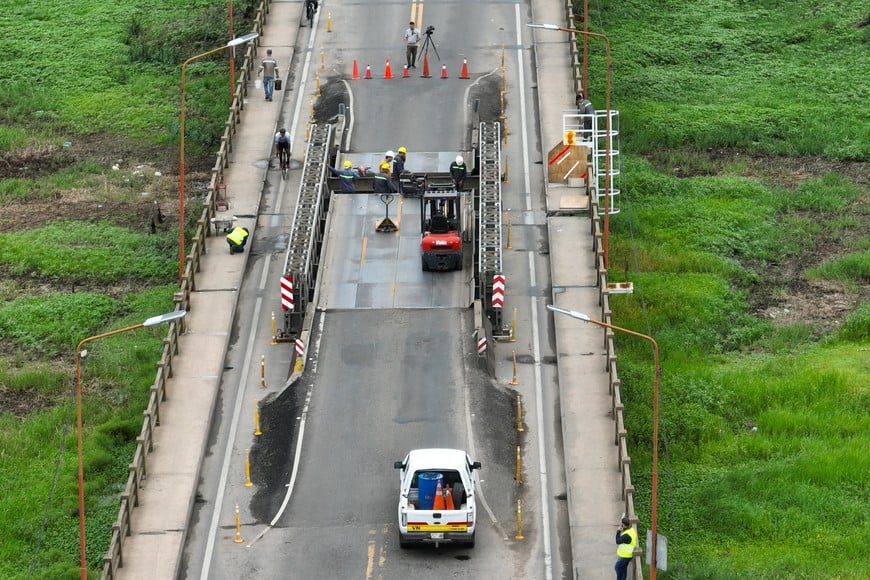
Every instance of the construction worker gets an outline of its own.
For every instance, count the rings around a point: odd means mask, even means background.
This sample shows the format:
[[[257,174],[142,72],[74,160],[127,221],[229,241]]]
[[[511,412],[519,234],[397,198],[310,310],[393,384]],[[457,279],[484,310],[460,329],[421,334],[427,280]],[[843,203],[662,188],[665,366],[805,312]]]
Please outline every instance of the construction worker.
[[[582,94],[578,93],[576,96],[576,104],[579,114],[584,115],[582,119],[583,127],[581,134],[581,140],[588,141],[592,139],[593,135],[593,118],[595,114],[595,109],[590,100],[584,98]]]
[[[226,237],[229,246],[230,254],[239,253],[243,253],[249,234],[249,230],[246,228],[237,226],[228,233]]]
[[[397,193],[404,194],[401,177],[403,172],[405,171],[405,163],[407,150],[404,146],[397,148],[397,153],[392,162],[392,175]]]
[[[455,190],[462,191],[464,186],[464,180],[467,174],[467,169],[462,156],[459,154],[451,165],[449,170],[454,183]]]
[[[385,153],[385,158],[380,164],[378,170],[381,173],[387,174],[388,178],[392,176],[392,164],[395,154],[391,149]]]
[[[382,171],[380,171],[373,174],[373,189],[374,193],[395,193],[396,190],[390,178],[389,174]]]
[[[342,191],[349,193],[355,193],[356,189],[354,183],[361,175],[359,171],[353,168],[353,163],[349,160],[345,160],[343,163],[343,169],[339,170],[332,167],[327,167],[331,173],[339,178],[342,187]]]
[[[614,567],[617,580],[626,580],[628,567],[632,560],[635,547],[637,546],[637,531],[632,527],[628,517],[623,516],[617,530],[615,539],[617,546],[617,557]]]

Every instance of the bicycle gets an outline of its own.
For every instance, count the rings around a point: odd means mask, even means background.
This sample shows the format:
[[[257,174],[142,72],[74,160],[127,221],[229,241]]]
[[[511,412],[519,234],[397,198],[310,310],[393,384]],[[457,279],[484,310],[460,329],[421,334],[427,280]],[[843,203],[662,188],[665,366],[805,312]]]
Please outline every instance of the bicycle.
[[[289,168],[289,153],[286,147],[279,150],[279,160],[281,168],[282,175],[282,179],[286,179]]]
[[[316,12],[318,8],[318,4],[317,0],[306,0],[306,15],[309,25],[309,27],[313,27],[313,19]]]

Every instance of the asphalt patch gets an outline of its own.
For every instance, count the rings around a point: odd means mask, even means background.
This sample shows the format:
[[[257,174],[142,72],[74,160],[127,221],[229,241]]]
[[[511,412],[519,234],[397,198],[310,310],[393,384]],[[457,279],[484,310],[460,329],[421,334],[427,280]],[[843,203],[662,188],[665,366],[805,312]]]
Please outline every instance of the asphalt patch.
[[[304,399],[309,387],[307,378],[304,374],[297,382],[276,396],[273,394],[266,397],[260,403],[259,416],[262,435],[258,436],[250,452],[251,477],[257,484],[257,490],[250,503],[251,514],[260,523],[269,522],[277,512],[285,496],[293,464],[298,433],[298,419],[301,415]]]

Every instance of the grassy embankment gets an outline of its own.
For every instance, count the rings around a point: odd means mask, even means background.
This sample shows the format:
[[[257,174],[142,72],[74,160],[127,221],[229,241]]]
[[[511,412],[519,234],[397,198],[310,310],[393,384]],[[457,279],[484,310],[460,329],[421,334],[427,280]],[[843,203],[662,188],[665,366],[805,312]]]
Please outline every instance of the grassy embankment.
[[[192,0],[159,0],[112,3],[83,0],[55,3],[29,0],[6,5],[0,18],[0,33],[16,41],[8,45],[0,62],[0,155],[4,161],[0,183],[0,244],[4,249],[0,257],[0,452],[0,578],[78,578],[78,526],[74,408],[74,354],[77,341],[172,309],[171,295],[177,287],[177,225],[171,218],[151,234],[141,213],[154,199],[172,211],[173,178],[154,176],[154,169],[173,174],[177,151],[180,66],[184,59],[227,42],[226,4],[207,7]],[[89,344],[90,354],[83,362],[88,561],[95,576],[107,547],[122,488],[167,328],[159,327],[122,334]],[[187,77],[187,153],[191,166],[211,166],[230,99],[225,54],[190,65]],[[242,30],[253,0],[237,0],[234,5],[236,30]],[[196,200],[190,199],[188,233],[197,215]]]
[[[669,572],[659,577],[716,578],[870,578],[870,562],[864,554],[870,492],[870,226],[868,175],[870,152],[870,29],[857,25],[870,17],[864,2],[651,2],[626,0],[591,14],[590,22],[603,28],[612,40],[615,106],[621,113],[624,190],[621,213],[611,220],[610,277],[634,281],[635,294],[611,297],[615,323],[656,337],[662,352],[661,404],[664,435],[660,456],[659,532],[669,537]],[[647,343],[622,335],[618,340],[634,481],[640,495],[641,537],[645,535],[650,515],[652,359]],[[601,51],[595,46],[591,95],[603,95]]]

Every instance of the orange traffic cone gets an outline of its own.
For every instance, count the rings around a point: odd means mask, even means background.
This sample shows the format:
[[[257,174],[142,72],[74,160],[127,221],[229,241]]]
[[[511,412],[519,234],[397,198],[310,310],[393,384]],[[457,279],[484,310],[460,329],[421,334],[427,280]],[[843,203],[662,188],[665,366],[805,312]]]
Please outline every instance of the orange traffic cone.
[[[471,78],[469,76],[467,64],[467,59],[464,58],[459,78],[462,79],[467,79]]]
[[[357,61],[355,58],[353,61],[353,63],[352,80],[360,80],[360,76]]]
[[[455,510],[452,494],[449,484],[446,487],[446,505],[445,510]]]
[[[387,58],[385,68],[384,79],[393,79],[390,62],[389,58]]]
[[[370,65],[367,65],[366,70],[365,77],[363,78],[368,79],[372,79],[372,75]]]
[[[431,77],[429,69],[428,57],[428,53],[424,53],[423,62],[423,71],[421,77],[424,78],[429,78]]]
[[[446,65],[442,65],[441,76],[442,79],[447,79],[448,77],[447,68],[446,70]]]
[[[402,78],[409,78],[409,69],[407,65],[404,65],[403,73]]]
[[[432,510],[445,510],[445,501],[441,484],[440,478],[437,483],[437,484],[433,506]]]

